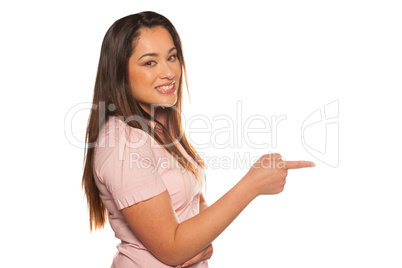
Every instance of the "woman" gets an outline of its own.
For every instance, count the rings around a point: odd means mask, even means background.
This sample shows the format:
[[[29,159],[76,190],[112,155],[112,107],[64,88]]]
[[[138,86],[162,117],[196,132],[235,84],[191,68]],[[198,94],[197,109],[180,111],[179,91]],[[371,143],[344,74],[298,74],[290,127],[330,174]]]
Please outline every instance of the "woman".
[[[264,194],[277,194],[283,190],[288,169],[314,166],[310,161],[283,161],[279,154],[264,155],[234,187],[216,202],[208,208],[201,190],[205,179],[204,162],[187,140],[181,125],[181,113],[183,78],[186,73],[180,38],[169,20],[155,12],[143,12],[122,18],[114,23],[106,34],[102,46],[95,86],[93,103],[96,108],[91,111],[86,136],[87,146],[84,174],[82,183],[88,200],[91,230],[103,227],[107,217],[117,238],[122,239],[111,267],[204,267],[208,267],[206,260],[212,256],[212,242],[256,196]]]

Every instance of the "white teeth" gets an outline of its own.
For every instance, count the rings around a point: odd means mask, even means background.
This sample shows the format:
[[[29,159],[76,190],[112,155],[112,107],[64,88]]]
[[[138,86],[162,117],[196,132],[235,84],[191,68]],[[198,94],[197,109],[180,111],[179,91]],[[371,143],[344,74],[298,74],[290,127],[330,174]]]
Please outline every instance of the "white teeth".
[[[160,90],[161,91],[166,91],[172,89],[174,86],[175,82],[173,82],[173,83],[167,86],[156,87],[156,89]]]

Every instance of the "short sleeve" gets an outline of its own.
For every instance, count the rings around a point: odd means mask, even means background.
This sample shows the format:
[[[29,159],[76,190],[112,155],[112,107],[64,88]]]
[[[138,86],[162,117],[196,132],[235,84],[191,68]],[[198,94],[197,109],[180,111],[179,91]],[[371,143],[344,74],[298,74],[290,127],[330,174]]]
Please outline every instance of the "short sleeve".
[[[151,137],[144,131],[132,128],[122,122],[114,122],[106,125],[107,131],[103,130],[100,133],[95,151],[94,166],[95,175],[110,193],[118,209],[120,210],[142,201],[149,199],[167,190],[161,176],[158,172],[156,162],[153,155],[149,140]]]

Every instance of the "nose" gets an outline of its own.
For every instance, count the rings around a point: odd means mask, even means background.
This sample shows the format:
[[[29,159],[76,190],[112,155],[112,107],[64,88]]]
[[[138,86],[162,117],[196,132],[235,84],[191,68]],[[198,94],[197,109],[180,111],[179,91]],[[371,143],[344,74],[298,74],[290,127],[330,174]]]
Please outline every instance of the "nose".
[[[170,80],[174,78],[175,76],[175,74],[173,68],[168,64],[170,63],[165,63],[162,67],[161,69],[160,76],[161,79],[168,79]]]

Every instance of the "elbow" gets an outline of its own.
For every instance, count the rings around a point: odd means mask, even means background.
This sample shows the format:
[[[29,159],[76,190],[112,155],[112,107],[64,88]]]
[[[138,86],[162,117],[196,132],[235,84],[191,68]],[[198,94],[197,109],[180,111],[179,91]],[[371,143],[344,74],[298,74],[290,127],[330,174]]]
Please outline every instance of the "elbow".
[[[167,243],[160,243],[157,248],[154,249],[154,252],[152,252],[156,258],[165,264],[170,266],[174,266],[175,267],[184,263],[189,258],[185,258],[187,257],[183,255],[183,250],[180,250],[178,246],[175,242],[175,238],[178,226],[177,226],[172,239],[167,241],[165,242]]]
[[[182,258],[179,257],[178,254],[172,253],[165,253],[163,254],[154,255],[158,260],[167,265],[171,266],[175,266],[175,267],[184,263],[186,261]]]
[[[150,252],[158,259],[158,260],[167,265],[172,266],[177,266],[183,264],[188,258],[186,260],[185,256],[178,251],[173,247],[168,246],[166,247],[161,247]]]
[[[167,257],[162,259],[158,258],[159,260],[160,261],[166,265],[170,266],[174,266],[175,267],[180,265],[184,263],[184,260],[183,262],[179,262],[176,258],[172,257]]]

